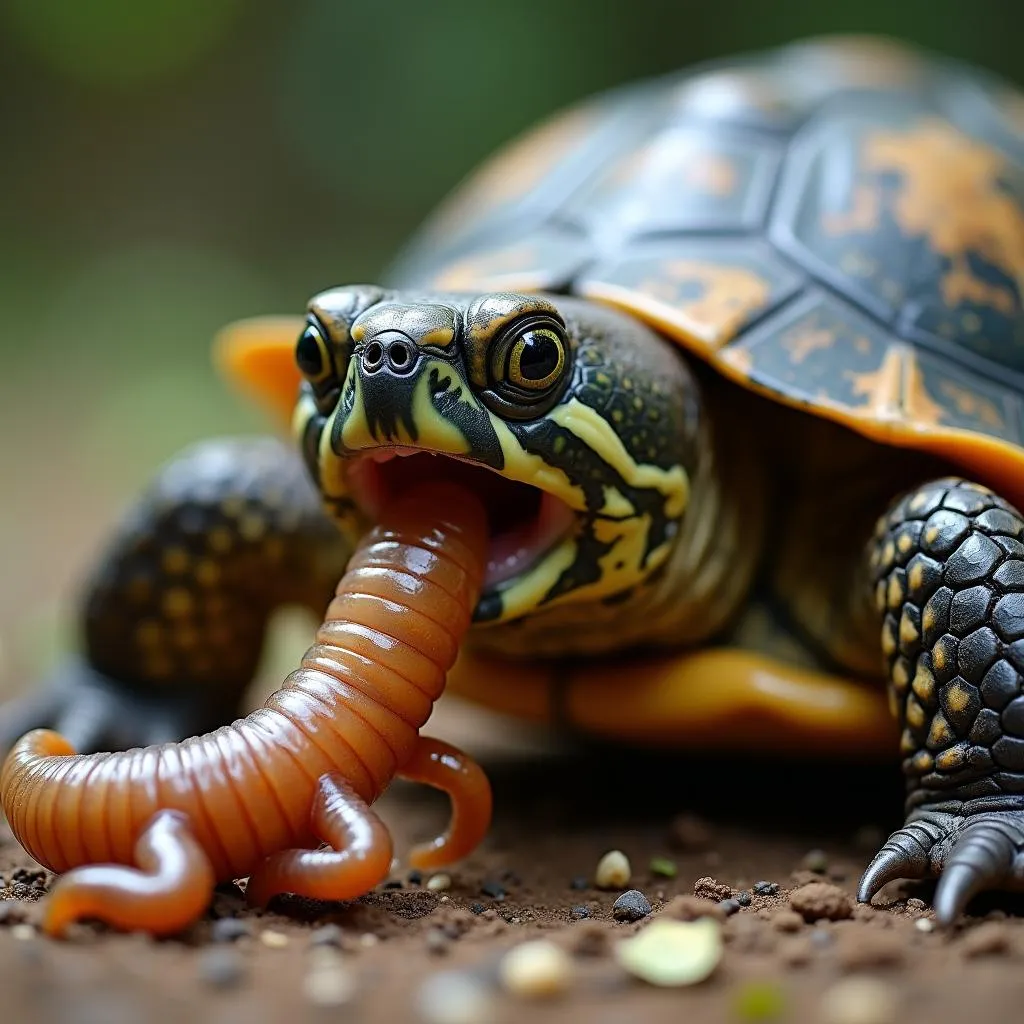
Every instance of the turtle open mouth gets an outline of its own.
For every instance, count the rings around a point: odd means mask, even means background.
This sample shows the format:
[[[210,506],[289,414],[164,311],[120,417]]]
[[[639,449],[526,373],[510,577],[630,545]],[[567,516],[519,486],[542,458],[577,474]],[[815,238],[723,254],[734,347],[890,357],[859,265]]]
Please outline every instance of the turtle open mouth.
[[[533,486],[506,478],[497,471],[466,459],[414,448],[394,446],[377,448],[353,458],[347,468],[346,477],[352,496],[364,513],[374,520],[380,508],[395,495],[423,480],[449,479],[473,490],[483,501],[487,510],[490,528],[490,543],[484,589],[490,590],[519,577],[532,568],[566,537],[575,520],[574,511],[559,498]]]

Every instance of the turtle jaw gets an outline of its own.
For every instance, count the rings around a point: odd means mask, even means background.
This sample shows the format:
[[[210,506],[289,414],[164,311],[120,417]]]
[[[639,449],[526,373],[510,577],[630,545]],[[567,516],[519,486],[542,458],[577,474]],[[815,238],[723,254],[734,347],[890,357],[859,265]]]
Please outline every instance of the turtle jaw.
[[[501,472],[470,458],[412,447],[396,445],[375,448],[355,455],[346,460],[345,477],[349,493],[364,516],[371,521],[376,521],[383,506],[396,495],[423,479],[450,479],[472,489],[482,497],[490,522],[490,543],[481,604],[486,605],[496,597],[498,592],[514,585],[549,560],[558,561],[559,550],[570,544],[578,514],[558,496],[529,484],[510,479]]]

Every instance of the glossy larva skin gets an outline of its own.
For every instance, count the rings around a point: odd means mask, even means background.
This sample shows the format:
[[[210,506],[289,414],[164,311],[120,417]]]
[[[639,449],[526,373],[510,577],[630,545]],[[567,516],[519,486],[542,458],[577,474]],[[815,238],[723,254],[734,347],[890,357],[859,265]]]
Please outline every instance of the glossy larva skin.
[[[389,871],[393,852],[388,831],[369,808],[397,773],[449,790],[460,815],[448,835],[413,853],[422,867],[460,856],[483,838],[489,823],[491,793],[479,769],[455,749],[419,736],[458,652],[480,590],[487,533],[484,509],[471,493],[446,485],[426,485],[385,511],[383,520],[358,546],[303,663],[258,710],[219,730],[186,740],[109,754],[77,754],[62,735],[49,730],[33,730],[15,744],[0,774],[0,802],[15,837],[36,860],[63,876],[47,903],[44,927],[56,935],[81,916],[99,917],[121,927],[164,933],[178,931],[205,910],[215,882],[249,876],[249,900],[262,906],[278,892],[289,891],[327,899],[351,899],[374,887]],[[335,852],[316,852],[323,841]]]

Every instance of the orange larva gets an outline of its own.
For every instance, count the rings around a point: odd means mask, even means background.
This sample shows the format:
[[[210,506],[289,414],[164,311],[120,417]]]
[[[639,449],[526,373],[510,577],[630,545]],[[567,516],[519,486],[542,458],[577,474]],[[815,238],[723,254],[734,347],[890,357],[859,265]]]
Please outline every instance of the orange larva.
[[[419,736],[469,626],[483,577],[488,532],[483,507],[473,495],[451,484],[429,484],[395,503],[357,549],[303,663],[259,709],[233,724],[183,742],[114,753],[77,755],[59,733],[41,729],[27,734],[12,749],[0,775],[0,800],[14,834],[34,859],[64,876],[49,897],[43,926],[54,935],[79,917],[101,918],[116,926],[167,934],[180,930],[204,911],[216,882],[249,876],[248,899],[259,906],[283,890],[324,899],[353,899],[387,876],[393,854],[389,833],[369,806],[397,775],[443,788],[452,797],[453,819],[447,834],[411,852],[411,863],[426,869],[458,859],[477,845],[489,826],[492,796],[485,775],[472,761],[447,744]]]

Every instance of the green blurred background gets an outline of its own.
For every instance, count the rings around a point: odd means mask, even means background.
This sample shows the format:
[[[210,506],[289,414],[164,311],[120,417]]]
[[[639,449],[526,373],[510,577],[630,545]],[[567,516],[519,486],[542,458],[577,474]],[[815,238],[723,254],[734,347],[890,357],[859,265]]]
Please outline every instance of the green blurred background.
[[[974,61],[1019,82],[1024,13],[1020,0],[786,0],[674,0],[512,0],[508,2],[425,0],[0,0],[0,112],[4,158],[0,164],[0,480],[0,679],[16,685],[50,654],[74,588],[114,516],[160,461],[188,442],[218,432],[260,429],[262,421],[215,378],[208,360],[209,337],[225,321],[255,313],[300,311],[309,294],[333,283],[372,279],[429,208],[483,156],[540,117],[595,90],[696,61],[820,32],[884,32]]]

